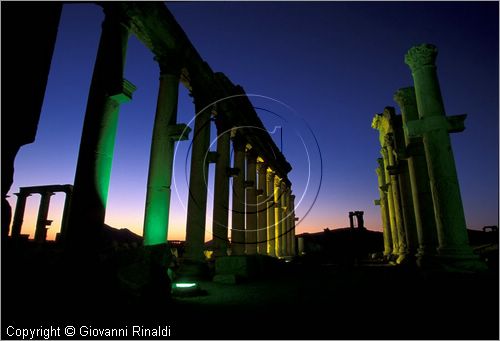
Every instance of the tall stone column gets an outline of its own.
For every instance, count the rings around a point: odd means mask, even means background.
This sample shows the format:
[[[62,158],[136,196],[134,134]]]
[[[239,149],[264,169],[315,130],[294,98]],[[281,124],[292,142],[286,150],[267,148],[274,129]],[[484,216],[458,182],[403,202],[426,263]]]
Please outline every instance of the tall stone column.
[[[386,194],[387,188],[385,178],[384,163],[382,158],[378,158],[379,167],[377,167],[376,171],[378,179],[378,183],[380,199],[379,204],[380,204],[382,224],[383,229],[384,251],[384,256],[389,256],[392,252],[392,239],[389,219],[389,215],[387,193]]]
[[[227,256],[227,252],[229,244],[228,233],[229,198],[229,177],[230,157],[230,131],[225,118],[218,113],[215,120],[217,131],[217,152],[218,156],[215,168],[214,193],[213,222],[213,231],[214,253],[216,257],[223,256]]]
[[[429,44],[423,44],[410,49],[405,56],[405,62],[411,69],[413,78],[419,116],[419,120],[406,123],[409,136],[422,136],[428,168],[435,213],[438,240],[439,244],[438,251],[441,259],[449,264],[451,268],[466,269],[484,269],[485,265],[473,253],[468,242],[465,217],[462,203],[456,168],[450,140],[449,132],[458,132],[465,129],[463,123],[465,116],[447,117],[442,99],[436,70],[435,61],[437,54],[437,48]]]
[[[88,98],[74,183],[74,189],[71,210],[69,219],[68,240],[72,245],[80,245],[86,250],[95,250],[94,246],[100,242],[99,235],[104,223],[106,207],[120,104],[130,100],[135,86],[123,78],[123,74],[129,31],[124,18],[113,12],[112,7],[106,7],[105,12],[106,16],[104,21]]]
[[[417,254],[417,261],[421,266],[432,261],[436,254],[437,250],[437,235],[435,217],[429,177],[422,137],[409,137],[407,129],[404,129],[404,134],[408,156],[408,166],[413,198],[413,202],[415,213],[415,219],[419,246]],[[394,99],[400,106],[404,128],[408,122],[418,120],[418,113],[414,87],[400,88],[394,95]]]
[[[296,236],[295,223],[296,219],[295,214],[295,195],[291,195],[290,198],[290,224],[291,228],[290,232],[291,236],[291,256],[295,256],[296,254],[296,239],[295,234]]]
[[[71,208],[72,195],[73,191],[73,186],[69,185],[66,187],[65,194],[65,199],[62,218],[61,225],[60,235],[59,237],[61,241],[64,241],[67,236],[69,213],[69,212]]]
[[[267,194],[267,200],[266,198],[267,208],[267,254],[273,257],[276,257],[276,233],[275,204],[274,198],[275,196],[275,189],[274,185],[275,181],[275,173],[271,168],[267,168],[266,180]]]
[[[171,56],[170,59],[162,58],[157,58],[160,66],[160,80],[156,112],[151,146],[146,198],[143,232],[143,244],[146,246],[166,243],[168,234],[170,200],[171,194],[171,182],[175,142],[175,138],[172,133],[177,123],[177,109],[180,67],[180,62]]]
[[[387,150],[384,146],[381,150],[381,153],[383,161],[384,176],[386,183],[385,188],[387,192],[387,198],[389,218],[389,223],[391,232],[392,242],[392,255],[397,259],[399,256],[399,251],[398,230],[396,222],[396,214],[392,186],[388,169],[389,164]]]
[[[246,235],[245,242],[247,254],[257,254],[257,203],[256,184],[257,186],[256,177],[256,167],[257,157],[251,150],[247,152],[247,160],[246,195]]]
[[[266,179],[267,171],[267,164],[260,162],[257,164],[258,181],[257,212],[258,224],[257,240],[258,244],[258,254],[266,255],[268,251],[267,246],[268,221],[267,217],[268,213],[267,203],[268,199],[267,194],[267,183]]]
[[[233,177],[232,215],[231,243],[232,255],[245,255],[245,147],[246,143],[242,137],[238,135],[233,137],[234,163],[234,168],[238,171],[238,175]]]
[[[193,94],[196,114],[194,126],[191,161],[188,204],[187,207],[186,238],[185,251],[183,259],[185,270],[188,264],[194,266],[192,271],[196,272],[205,261],[204,252],[204,245],[206,218],[208,175],[210,131],[212,108],[206,106],[211,103],[196,83],[193,87]]]
[[[49,221],[47,220],[51,196],[55,194],[51,192],[42,192],[41,195],[41,199],[38,214],[34,238],[35,242],[46,242],[47,230],[46,226],[49,225]]]
[[[14,193],[17,197],[16,207],[15,209],[12,227],[11,237],[15,238],[20,237],[24,216],[26,205],[27,197],[31,195],[31,194],[24,192],[21,189],[20,193]]]
[[[282,180],[275,174],[274,183],[274,197],[275,219],[275,251],[276,257],[283,257],[282,238],[283,233],[282,224],[282,209],[281,198],[282,194],[281,185]]]
[[[399,172],[395,160],[393,145],[394,142],[392,134],[387,134],[386,137],[387,158],[389,163],[388,172],[389,170],[389,177],[391,184],[391,188],[393,199],[395,217],[397,238],[398,242],[398,259],[395,261],[400,264],[406,261],[409,253],[407,243],[401,204],[401,196],[398,175]]]
[[[293,227],[293,223],[291,219],[292,217],[291,197],[291,188],[289,187],[287,192],[286,199],[286,228],[287,226],[286,235],[286,248],[287,254],[288,256],[292,256],[292,243],[293,235],[292,231]]]
[[[281,214],[282,214],[280,223],[281,225],[281,238],[280,242],[281,244],[282,256],[288,256],[288,231],[287,206],[288,188],[284,180],[281,183],[281,194],[280,198],[281,208]]]

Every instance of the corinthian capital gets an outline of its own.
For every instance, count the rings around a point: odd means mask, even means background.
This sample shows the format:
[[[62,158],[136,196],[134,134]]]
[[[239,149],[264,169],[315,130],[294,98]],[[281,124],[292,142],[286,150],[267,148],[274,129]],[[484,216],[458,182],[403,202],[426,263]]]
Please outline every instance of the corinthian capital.
[[[425,66],[435,66],[435,61],[437,54],[437,47],[431,44],[422,44],[417,46],[416,46],[409,49],[405,56],[405,62],[410,68],[414,72],[419,69]]]
[[[394,101],[398,104],[400,108],[404,108],[415,104],[416,100],[414,87],[404,87],[406,88],[401,88],[396,91],[393,97]]]

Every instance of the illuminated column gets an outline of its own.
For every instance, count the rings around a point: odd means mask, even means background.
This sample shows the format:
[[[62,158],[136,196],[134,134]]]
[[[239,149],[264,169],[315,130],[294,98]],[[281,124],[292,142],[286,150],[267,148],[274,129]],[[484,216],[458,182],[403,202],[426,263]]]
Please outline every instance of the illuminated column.
[[[15,211],[13,220],[11,236],[15,238],[20,236],[22,227],[25,210],[27,197],[31,195],[31,194],[24,192],[21,189],[20,193],[14,193],[17,197],[17,199]]]
[[[120,104],[130,101],[135,86],[123,78],[123,73],[129,32],[124,19],[108,8],[105,10],[106,16],[102,26],[102,31],[89,93],[74,183],[74,189],[69,220],[68,241],[73,245],[79,245],[88,250],[93,250],[93,246],[99,243],[99,233],[104,223],[114,148]]]
[[[387,150],[384,146],[381,150],[381,154],[383,157],[383,163],[384,175],[386,183],[389,219],[392,241],[392,252],[391,254],[397,258],[399,255],[399,251],[398,230],[396,222],[396,216],[392,186],[388,169],[389,163],[387,154]]]
[[[282,179],[281,184],[281,193],[280,197],[281,215],[280,225],[281,233],[280,243],[282,252],[281,256],[288,256],[287,239],[288,226],[287,221],[287,201],[286,199],[288,195],[288,189],[286,183]]]
[[[47,233],[46,225],[50,225],[51,221],[48,221],[47,218],[49,209],[50,201],[51,196],[55,194],[51,192],[42,192],[41,195],[41,199],[38,214],[34,238],[35,242],[45,242]]]
[[[393,146],[394,141],[392,133],[385,136],[386,143],[385,145],[387,149],[387,157],[389,164],[387,168],[389,172],[389,177],[391,184],[391,188],[393,199],[395,217],[396,227],[398,238],[398,258],[396,261],[399,265],[407,260],[408,252],[405,229],[404,228],[402,211],[401,204],[401,199],[398,175],[398,170],[395,161]]]
[[[192,271],[196,271],[195,267],[204,263],[205,258],[204,253],[204,247],[206,215],[208,175],[210,132],[212,108],[207,106],[209,101],[201,91],[200,86],[195,85],[193,88],[193,95],[196,113],[194,126],[192,147],[188,202],[187,209],[186,234],[186,240],[184,258],[184,265],[190,263],[195,265]]]
[[[171,191],[171,182],[175,142],[179,137],[175,136],[177,130],[185,128],[177,125],[177,109],[180,68],[180,63],[172,58],[168,60],[158,57],[160,68],[160,82],[150,155],[143,233],[144,245],[155,245],[167,242]]]
[[[392,251],[392,241],[390,225],[389,220],[389,214],[387,198],[387,187],[385,179],[384,163],[382,158],[378,158],[379,167],[377,167],[376,171],[378,179],[378,183],[379,191],[380,198],[379,203],[381,211],[381,215],[383,231],[384,249],[384,256],[389,256]]]
[[[296,255],[296,242],[295,233],[296,235],[295,227],[295,223],[296,219],[295,214],[295,195],[290,195],[290,224],[291,228],[290,232],[291,236],[291,255],[294,256]]]
[[[245,242],[247,254],[253,254],[257,253],[257,210],[256,179],[256,162],[257,156],[251,151],[246,152],[247,160],[246,195],[246,235]]]
[[[426,261],[431,259],[436,255],[437,249],[437,235],[435,217],[426,158],[423,144],[422,137],[416,137],[410,138],[406,129],[404,129],[405,140],[409,156],[408,161],[408,165],[413,198],[413,202],[415,213],[415,219],[419,244],[417,259],[419,265],[423,265]],[[394,99],[400,107],[404,126],[411,121],[418,120],[418,113],[414,89],[413,87],[399,89],[394,95]]]
[[[233,137],[234,165],[235,170],[238,171],[238,175],[233,177],[232,215],[231,243],[232,255],[241,255],[245,254],[245,176],[245,147],[246,143],[241,136],[237,135]]]
[[[435,63],[438,48],[429,44],[423,44],[410,49],[405,56],[405,62],[411,69],[413,78],[419,116],[419,120],[406,123],[409,136],[422,136],[428,168],[435,214],[438,240],[439,244],[438,251],[441,259],[453,267],[472,269],[484,269],[485,265],[473,253],[468,243],[466,225],[457,174],[449,133],[463,131],[465,115],[448,117],[446,116],[439,85]]]
[[[274,202],[275,189],[274,185],[275,181],[275,173],[269,168],[267,168],[266,180],[267,194],[266,199],[267,211],[267,254],[273,257],[276,257],[276,236],[275,229],[276,231],[275,216],[275,200]]]
[[[268,213],[267,204],[267,183],[266,179],[267,171],[267,164],[259,162],[257,166],[258,180],[257,212],[258,224],[257,240],[258,242],[258,253],[265,255],[268,253],[267,246],[268,221],[267,218]]]
[[[281,195],[282,195],[281,188],[281,179],[276,175],[274,179],[274,197],[275,219],[275,251],[276,257],[283,257],[283,251],[281,243],[281,237],[283,232],[282,229],[282,218]]]
[[[288,187],[286,198],[286,228],[287,226],[286,235],[286,251],[288,256],[292,256],[292,241],[293,237],[292,230],[293,224],[291,220],[292,214],[291,199],[290,201],[291,193],[291,189],[292,188]]]
[[[229,182],[230,152],[230,131],[225,122],[225,118],[218,113],[215,119],[215,123],[217,128],[217,152],[218,156],[215,168],[214,193],[213,224],[213,232],[214,252],[215,256],[227,256],[228,244],[229,244],[228,235],[229,194]]]

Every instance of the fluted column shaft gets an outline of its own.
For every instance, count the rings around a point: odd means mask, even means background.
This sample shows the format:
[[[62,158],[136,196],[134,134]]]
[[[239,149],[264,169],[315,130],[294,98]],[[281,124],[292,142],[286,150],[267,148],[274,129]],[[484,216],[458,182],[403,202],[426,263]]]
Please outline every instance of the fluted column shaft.
[[[387,187],[385,179],[384,165],[383,158],[378,159],[379,166],[376,170],[378,181],[379,192],[380,198],[380,204],[382,224],[383,229],[384,251],[384,256],[389,256],[392,252],[392,238],[389,218],[389,214],[387,194]]]
[[[109,10],[105,10],[106,16],[102,26],[102,31],[89,93],[76,171],[71,210],[69,218],[68,241],[73,245],[79,245],[88,250],[93,250],[92,246],[99,243],[99,231],[103,228],[107,200],[119,111],[120,104],[130,100],[135,87],[123,78],[123,73],[129,32],[124,19]]]
[[[189,261],[200,262],[204,261],[204,245],[206,221],[208,175],[210,132],[212,108],[207,106],[209,102],[202,90],[194,87],[193,94],[196,114],[194,126],[191,160],[189,191],[187,210],[186,233],[186,241],[184,259]]]
[[[267,248],[267,233],[268,229],[267,210],[267,183],[266,179],[267,171],[267,165],[264,163],[258,163],[257,167],[258,179],[258,186],[257,207],[258,229],[257,235],[258,249],[258,253],[261,254],[266,255],[268,251]]]
[[[156,112],[153,130],[147,185],[146,201],[143,233],[144,241],[144,245],[153,245],[167,243],[169,220],[169,212],[171,192],[171,182],[175,142],[172,133],[172,128],[177,124],[177,108],[180,68],[180,64],[173,58],[169,60],[160,60],[160,66],[161,70]]]
[[[275,203],[274,199],[275,195],[275,189],[274,185],[275,181],[275,173],[269,167],[267,170],[266,178],[267,196],[266,200],[267,210],[267,253],[271,256],[276,257],[276,232]]]
[[[421,263],[427,258],[434,256],[437,250],[437,234],[434,209],[433,204],[428,171],[422,137],[416,137],[410,138],[405,128],[405,140],[408,152],[408,165],[414,205],[415,217],[419,246],[417,256],[417,260]],[[411,121],[418,120],[418,112],[414,89],[413,87],[399,89],[393,97],[400,107],[404,126]]]
[[[231,243],[232,255],[241,255],[245,254],[245,142],[240,136],[236,136],[233,138],[234,160],[234,168],[238,171],[238,175],[233,177],[232,215]]]
[[[37,220],[34,238],[35,242],[45,242],[47,234],[47,230],[46,226],[49,224],[47,220],[50,202],[51,196],[55,194],[51,192],[42,192],[41,197]]]
[[[11,237],[15,238],[20,236],[23,222],[26,205],[27,197],[31,195],[32,194],[24,193],[22,191],[19,193],[14,193],[17,197],[16,207],[15,209],[12,227]]]
[[[246,239],[245,237],[246,245],[246,254],[253,254],[257,253],[257,200],[256,187],[257,183],[256,178],[256,160],[257,156],[250,151],[247,154],[247,171],[246,184],[247,182],[246,191]]]
[[[225,118],[217,115],[215,123],[217,128],[217,150],[218,156],[215,169],[214,192],[213,225],[213,232],[214,252],[215,256],[226,256],[229,244],[228,235],[229,196],[229,178],[228,169],[230,165],[230,132],[229,127],[224,122]]]

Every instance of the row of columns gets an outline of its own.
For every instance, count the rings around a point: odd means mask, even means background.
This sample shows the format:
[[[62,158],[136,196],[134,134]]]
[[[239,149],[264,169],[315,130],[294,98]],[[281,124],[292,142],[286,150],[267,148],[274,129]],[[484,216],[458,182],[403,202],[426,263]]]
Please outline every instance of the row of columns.
[[[485,265],[473,253],[469,245],[463,208],[449,133],[463,131],[465,115],[455,116],[446,116],[438,82],[435,64],[437,49],[434,45],[425,44],[411,48],[405,56],[405,61],[411,69],[415,86],[399,89],[393,97],[401,109],[401,115],[396,115],[394,108],[386,107],[383,113],[376,115],[372,123],[373,128],[379,130],[382,157],[378,159],[379,166],[377,172],[380,198],[376,203],[380,204],[384,239],[384,256],[395,259],[398,264],[415,261],[421,266],[441,266],[447,269],[484,269]]]
[[[231,124],[223,110],[212,105],[215,97],[203,85],[202,75],[190,75],[189,84],[196,111],[193,131],[186,228],[186,240],[184,258],[185,264],[196,264],[204,261],[204,239],[206,223],[207,191],[209,163],[216,163],[215,172],[213,226],[215,254],[219,256],[228,254],[229,244],[228,220],[229,212],[229,178],[233,177],[232,200],[231,252],[236,255],[260,253],[280,257],[294,254],[295,219],[293,205],[293,199],[288,181],[263,163],[258,153]],[[119,109],[121,104],[131,99],[135,86],[122,78],[129,32],[128,19],[113,11],[111,6],[104,6],[106,16],[103,25],[87,106],[74,184],[73,203],[69,218],[68,242],[73,245],[98,244],[99,230],[104,221]],[[190,129],[184,124],[177,124],[178,90],[183,63],[175,51],[170,51],[164,55],[158,55],[155,59],[160,65],[160,81],[151,148],[144,218],[144,246],[163,244],[167,242],[172,171],[175,142],[187,139]],[[210,151],[210,133],[212,120],[217,127],[217,152]],[[230,144],[232,140],[234,155],[234,166],[230,167]]]

